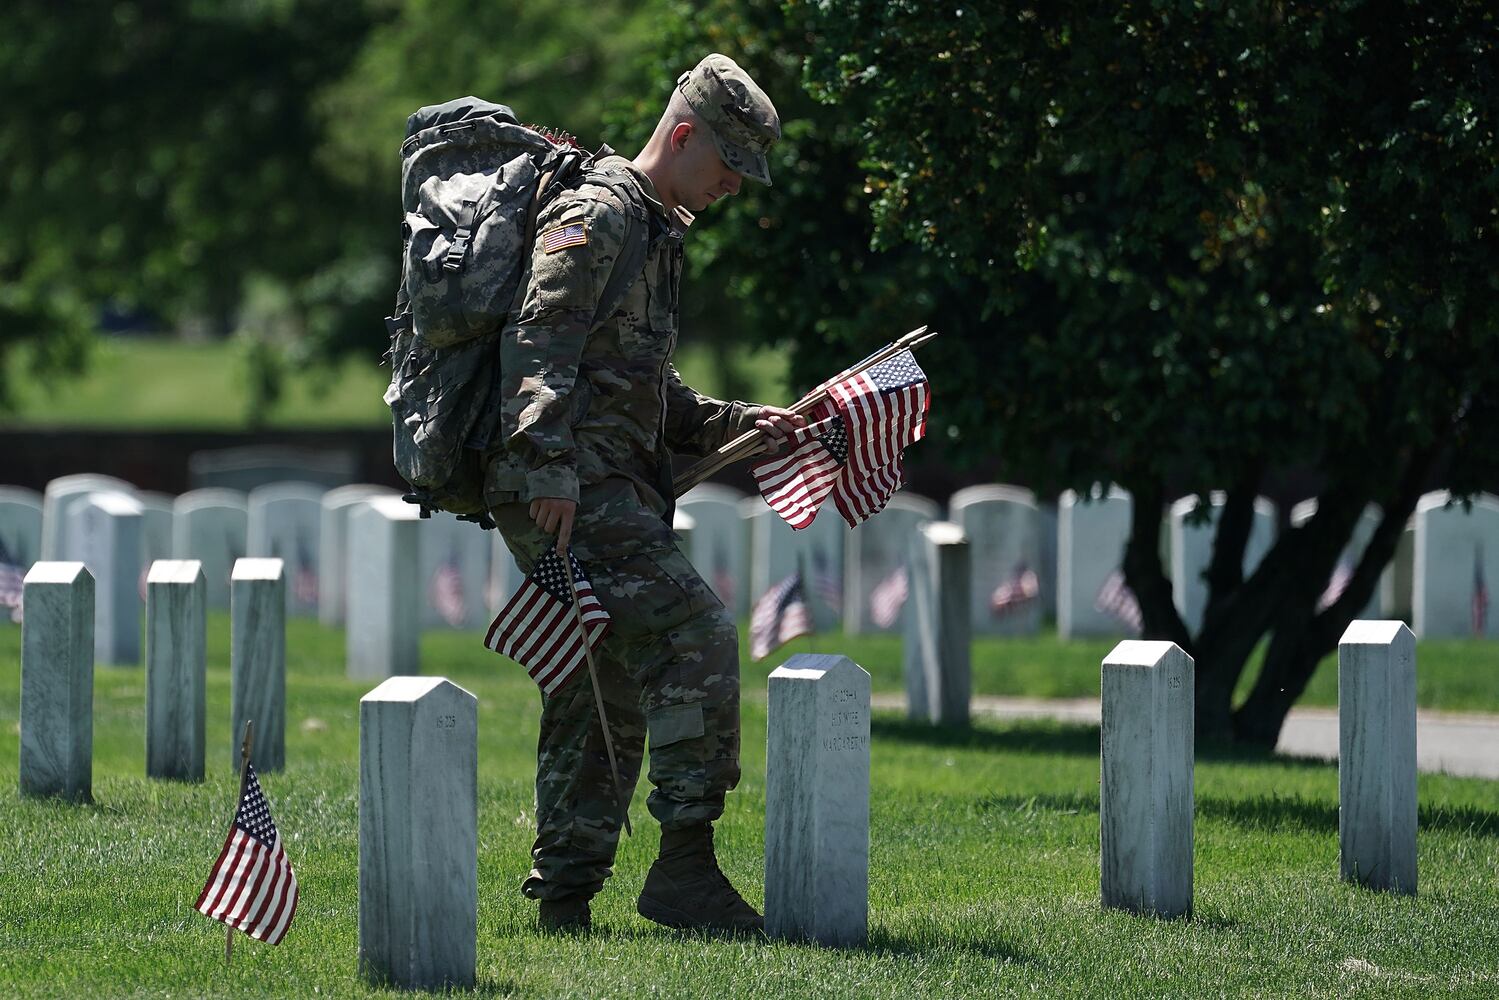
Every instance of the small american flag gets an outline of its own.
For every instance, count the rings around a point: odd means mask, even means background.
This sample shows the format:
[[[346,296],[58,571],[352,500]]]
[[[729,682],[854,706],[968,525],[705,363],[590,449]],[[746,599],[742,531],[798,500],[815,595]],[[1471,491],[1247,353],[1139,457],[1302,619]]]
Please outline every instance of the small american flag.
[[[1483,636],[1487,634],[1487,615],[1489,600],[1483,568],[1481,549],[1475,547],[1473,585],[1471,615],[1471,629],[1474,636]]]
[[[726,607],[733,609],[737,590],[735,578],[730,563],[729,553],[726,543],[721,539],[715,544],[713,570],[713,590]]]
[[[1097,595],[1094,604],[1095,610],[1109,615],[1124,625],[1132,632],[1137,634],[1142,630],[1143,620],[1137,598],[1127,584],[1122,570],[1116,569],[1106,578]]]
[[[544,252],[550,254],[569,247],[586,245],[588,241],[585,222],[580,221],[554,228],[541,236],[541,247]]]
[[[756,602],[751,615],[751,655],[754,660],[762,659],[787,642],[799,636],[812,634],[814,630],[810,611],[806,604],[800,572],[793,574],[773,586]]]
[[[766,503],[794,529],[803,529],[813,522],[821,505],[833,488],[847,461],[848,449],[843,419],[823,404],[813,410],[806,427],[793,429],[788,436],[789,447],[785,454],[774,456],[755,464],[751,470]]]
[[[490,626],[484,645],[519,662],[547,696],[567,682],[586,657],[585,640],[589,649],[598,647],[610,628],[610,618],[595,596],[580,564],[569,548],[566,565],[554,549],[548,549]],[[582,614],[581,629],[574,606],[574,591]]]
[[[1346,589],[1353,575],[1353,570],[1350,564],[1345,560],[1340,559],[1333,571],[1326,587],[1320,597],[1316,608],[1318,612],[1325,610],[1338,600]]]
[[[1022,561],[1016,567],[1013,573],[999,584],[990,596],[989,604],[991,615],[996,618],[1002,618],[1020,611],[1036,599],[1040,592],[1038,575]]]
[[[318,599],[318,582],[316,560],[312,546],[305,534],[299,533],[297,537],[297,567],[293,585],[295,601],[305,606],[316,606]]]
[[[429,581],[428,593],[430,604],[444,622],[455,628],[463,625],[467,617],[467,605],[459,549],[455,546],[445,560],[437,567]]]
[[[252,764],[247,764],[245,786],[230,833],[195,907],[201,912],[268,944],[279,944],[293,920],[299,897],[297,881],[272,818]]]
[[[22,618],[22,604],[25,570],[20,564],[17,558],[12,556],[2,540],[0,540],[0,608],[10,608],[9,617],[14,622],[20,622]]]
[[[873,623],[880,628],[889,628],[895,623],[904,604],[908,598],[909,580],[907,568],[903,565],[887,575],[870,593],[870,612]]]
[[[928,380],[909,350],[904,352],[830,387],[829,391],[845,421],[849,448],[847,470],[834,486],[833,499],[844,518],[852,527],[883,509],[894,491],[903,484],[903,448],[925,436],[930,399]]]

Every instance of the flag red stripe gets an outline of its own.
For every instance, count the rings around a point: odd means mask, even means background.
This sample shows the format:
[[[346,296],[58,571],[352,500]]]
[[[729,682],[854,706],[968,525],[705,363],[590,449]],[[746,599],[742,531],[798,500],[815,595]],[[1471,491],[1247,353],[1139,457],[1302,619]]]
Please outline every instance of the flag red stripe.
[[[207,913],[204,909],[204,904],[215,885],[215,878],[220,872],[225,859],[234,843],[233,831],[226,839],[220,854],[212,867],[210,876],[195,906],[199,911]]]
[[[234,848],[234,854],[227,865],[222,865],[215,869],[212,878],[217,878],[217,890],[212,901],[204,912],[218,920],[226,900],[226,895],[234,888],[233,875],[241,864],[246,847],[245,839],[237,827],[231,831],[229,839],[226,843],[226,850],[231,843]]]

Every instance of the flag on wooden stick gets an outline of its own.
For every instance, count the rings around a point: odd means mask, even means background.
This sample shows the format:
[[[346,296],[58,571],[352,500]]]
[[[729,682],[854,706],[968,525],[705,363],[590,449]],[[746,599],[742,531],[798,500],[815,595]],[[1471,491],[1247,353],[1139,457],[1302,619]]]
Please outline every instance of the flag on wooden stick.
[[[808,414],[808,425],[789,434],[789,452],[762,460],[751,468],[765,501],[796,530],[810,525],[829,495],[845,520],[853,527],[884,508],[891,494],[903,484],[903,447],[925,436],[930,397],[927,379],[908,350],[881,363],[827,386],[828,400]]]
[[[292,923],[299,897],[298,884],[252,764],[247,764],[240,798],[230,833],[195,906],[199,911],[268,944],[279,944]]]
[[[751,655],[754,660],[762,659],[781,646],[797,637],[814,633],[812,617],[806,602],[801,572],[796,572],[771,587],[755,604],[751,618]]]
[[[546,550],[520,588],[492,622],[485,639],[485,646],[520,663],[548,696],[565,684],[585,661],[588,651],[599,646],[608,632],[611,619],[597,599],[580,563],[569,548],[566,561],[553,549]]]

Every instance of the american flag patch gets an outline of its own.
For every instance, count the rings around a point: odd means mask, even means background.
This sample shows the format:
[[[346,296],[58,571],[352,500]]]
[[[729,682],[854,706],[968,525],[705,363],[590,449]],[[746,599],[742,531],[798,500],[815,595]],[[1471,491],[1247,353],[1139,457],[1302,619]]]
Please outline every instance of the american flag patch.
[[[550,254],[569,247],[586,245],[588,241],[585,222],[580,221],[555,228],[542,235],[541,240],[541,246],[544,252]]]

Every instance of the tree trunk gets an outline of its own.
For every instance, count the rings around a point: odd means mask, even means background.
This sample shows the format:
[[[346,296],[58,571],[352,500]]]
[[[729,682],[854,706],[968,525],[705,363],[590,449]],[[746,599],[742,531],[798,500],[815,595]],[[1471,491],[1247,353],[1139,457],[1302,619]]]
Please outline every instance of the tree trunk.
[[[1263,666],[1249,697],[1233,715],[1233,733],[1236,741],[1274,748],[1289,710],[1304,692],[1320,660],[1335,649],[1345,629],[1372,596],[1382,571],[1392,558],[1406,524],[1422,492],[1437,454],[1434,448],[1409,458],[1398,486],[1343,593],[1328,608],[1317,609],[1323,583],[1334,562],[1325,561],[1327,546],[1341,536],[1344,546],[1367,501],[1357,489],[1331,490],[1319,499],[1319,510],[1310,522],[1296,532],[1307,531],[1306,549],[1322,554],[1298,577],[1292,576]],[[1326,562],[1326,570],[1311,571]]]

